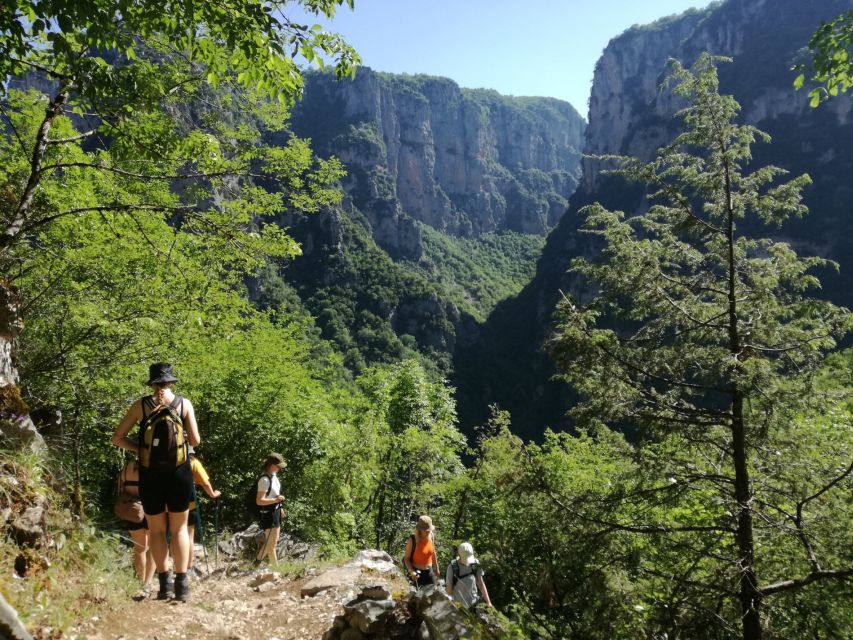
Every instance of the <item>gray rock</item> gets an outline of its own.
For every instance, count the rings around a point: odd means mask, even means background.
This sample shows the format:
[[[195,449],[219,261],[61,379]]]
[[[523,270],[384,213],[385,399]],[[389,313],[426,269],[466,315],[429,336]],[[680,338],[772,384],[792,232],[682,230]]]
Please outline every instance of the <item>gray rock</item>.
[[[0,529],[3,529],[10,518],[12,512],[10,508],[6,507],[6,508],[0,510]]]
[[[265,572],[259,574],[252,579],[249,584],[250,587],[258,587],[263,584],[268,583],[273,583],[276,579],[276,575],[271,572]]]
[[[361,570],[357,567],[347,566],[343,566],[326,571],[308,581],[300,590],[302,597],[312,596],[327,590],[350,586],[354,584],[361,574]]]
[[[363,600],[345,605],[344,609],[347,620],[352,627],[357,627],[362,633],[371,634],[375,633],[383,628],[396,607],[394,601],[390,600]]]
[[[383,573],[398,571],[397,567],[392,557],[384,551],[374,550],[360,550],[348,564],[364,568]]]
[[[416,640],[430,640],[430,634],[428,626],[425,622],[421,622],[421,623],[416,632],[416,637],[415,635]]]
[[[340,630],[335,628],[331,628],[325,632],[322,637],[322,640],[339,640],[340,634]]]
[[[366,637],[362,632],[355,628],[349,628],[340,633],[340,640],[362,640]]]
[[[361,599],[380,600],[386,600],[391,598],[391,592],[387,585],[388,584],[380,583],[381,584],[363,586],[360,596]]]
[[[18,447],[28,447],[34,451],[44,450],[46,446],[43,438],[28,415],[12,418],[0,418],[0,442],[8,441],[9,444]]]
[[[417,591],[414,597],[415,610],[426,626],[431,640],[453,640],[457,638],[469,637],[471,633],[471,626],[463,612],[455,605],[450,597],[441,589],[434,585],[430,585]]]
[[[458,638],[471,637],[471,626],[464,615],[450,599],[437,601],[421,613],[423,621],[427,625],[431,640],[454,640]]]
[[[19,618],[15,609],[8,604],[0,593],[0,637],[4,640],[32,640],[32,636],[27,632]]]
[[[11,525],[12,532],[18,544],[22,546],[36,546],[42,538],[44,533],[44,509],[41,505],[28,507],[21,515],[14,519]]]
[[[337,629],[341,631],[349,626],[346,617],[342,615],[339,615],[334,617],[333,624],[333,628]]]

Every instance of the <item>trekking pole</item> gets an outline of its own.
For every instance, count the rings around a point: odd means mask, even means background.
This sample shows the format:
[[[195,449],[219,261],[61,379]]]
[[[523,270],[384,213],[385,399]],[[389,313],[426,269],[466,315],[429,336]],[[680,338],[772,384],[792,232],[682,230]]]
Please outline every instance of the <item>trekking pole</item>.
[[[215,570],[218,570],[218,544],[219,522],[219,503],[218,499],[214,501],[214,548]]]
[[[209,566],[208,555],[204,540],[203,525],[201,515],[200,503],[197,495],[195,483],[193,483],[193,495],[196,511],[196,521],[199,531],[200,539],[203,549],[207,574],[210,575]],[[194,544],[193,540],[190,544]]]

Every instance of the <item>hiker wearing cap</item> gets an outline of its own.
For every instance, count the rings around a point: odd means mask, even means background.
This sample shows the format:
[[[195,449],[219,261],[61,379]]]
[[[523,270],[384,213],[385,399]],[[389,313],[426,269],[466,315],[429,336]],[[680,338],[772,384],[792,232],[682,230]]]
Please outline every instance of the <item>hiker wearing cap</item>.
[[[194,449],[191,445],[188,449],[193,480],[195,484],[202,487],[207,495],[212,499],[218,499],[221,495],[220,490],[214,490],[209,478],[209,475],[195,453]],[[189,557],[187,573],[191,575],[195,573],[194,565],[195,529],[198,515],[197,513],[195,500],[191,500],[189,505],[188,522],[188,534],[190,542],[189,551]]]
[[[482,600],[487,606],[493,607],[483,578],[484,572],[474,554],[473,546],[467,542],[463,542],[457,548],[458,556],[449,563],[446,573],[445,582],[446,592],[456,601],[468,608],[473,608]]]
[[[435,584],[438,573],[438,564],[433,540],[434,528],[430,516],[421,514],[416,525],[415,533],[408,538],[403,560],[409,578],[418,588],[426,585]]]
[[[159,581],[158,599],[174,599],[184,602],[189,598],[189,583],[187,573],[190,545],[187,526],[188,513],[193,491],[193,478],[186,445],[198,446],[200,438],[192,404],[189,400],[173,393],[171,386],[177,380],[169,363],[155,363],[150,366],[148,383],[154,392],[135,401],[117,427],[112,438],[112,443],[139,456],[139,490],[149,532],[149,542]],[[167,565],[168,553],[166,535],[167,527],[171,533],[171,553],[175,570],[174,582]],[[128,434],[137,422],[140,426],[138,443],[128,438]]]
[[[260,563],[266,556],[272,564],[277,564],[277,556],[276,549],[279,538],[281,521],[281,504],[285,498],[281,495],[280,482],[276,474],[287,465],[280,453],[271,453],[266,459],[263,466],[263,472],[258,479],[255,501],[259,511],[261,528],[264,532],[264,539],[258,552],[256,560]]]

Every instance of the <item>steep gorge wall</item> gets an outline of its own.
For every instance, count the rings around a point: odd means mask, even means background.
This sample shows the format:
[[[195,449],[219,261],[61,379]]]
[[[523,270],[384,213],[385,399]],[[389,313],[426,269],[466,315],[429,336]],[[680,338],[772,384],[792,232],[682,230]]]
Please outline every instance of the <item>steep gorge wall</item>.
[[[611,41],[596,66],[584,154],[626,154],[648,159],[680,130],[680,122],[672,116],[680,106],[668,91],[658,89],[667,72],[667,61],[674,57],[689,66],[703,50],[735,59],[718,67],[722,92],[733,94],[742,106],[741,119],[769,132],[773,144],[755,144],[755,165],[776,164],[796,175],[808,172],[815,183],[804,194],[811,213],[801,220],[792,220],[781,229],[751,229],[789,242],[801,253],[829,257],[841,263],[840,273],[822,272],[823,294],[848,307],[853,303],[853,216],[851,210],[853,199],[853,99],[841,96],[817,109],[810,109],[805,91],[794,92],[792,66],[803,59],[803,49],[819,24],[850,8],[850,0],[730,0],[630,30]],[[601,173],[607,166],[591,157],[582,159],[582,180],[572,198],[569,210],[550,235],[533,281],[518,297],[499,306],[484,326],[476,346],[459,351],[455,359],[461,416],[467,427],[484,420],[483,408],[496,401],[513,413],[513,424],[527,435],[538,436],[546,426],[567,427],[564,415],[573,398],[568,387],[552,380],[555,370],[542,350],[560,290],[581,293],[583,283],[565,274],[573,257],[597,252],[588,236],[578,233],[580,208],[594,201],[633,214],[647,206],[641,190]]]
[[[352,81],[338,82],[328,74],[315,73],[307,75],[304,99],[295,107],[291,124],[298,135],[311,138],[316,153],[340,157],[349,172],[343,188],[371,225],[371,235],[392,257],[416,260],[421,256],[421,237],[412,220],[418,220],[442,232],[468,237],[502,229],[544,235],[560,219],[578,182],[585,122],[570,104],[555,99],[504,97],[492,91],[460,89],[451,79],[381,74],[363,67]]]

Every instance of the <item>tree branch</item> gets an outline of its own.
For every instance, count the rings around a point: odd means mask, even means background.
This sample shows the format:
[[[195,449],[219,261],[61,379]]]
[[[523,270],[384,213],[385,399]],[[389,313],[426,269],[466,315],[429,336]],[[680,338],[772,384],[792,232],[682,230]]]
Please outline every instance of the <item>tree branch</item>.
[[[767,596],[786,591],[797,589],[819,580],[828,579],[842,579],[847,577],[853,575],[853,567],[839,570],[826,570],[814,571],[807,575],[800,578],[779,581],[759,589],[762,596]]]

